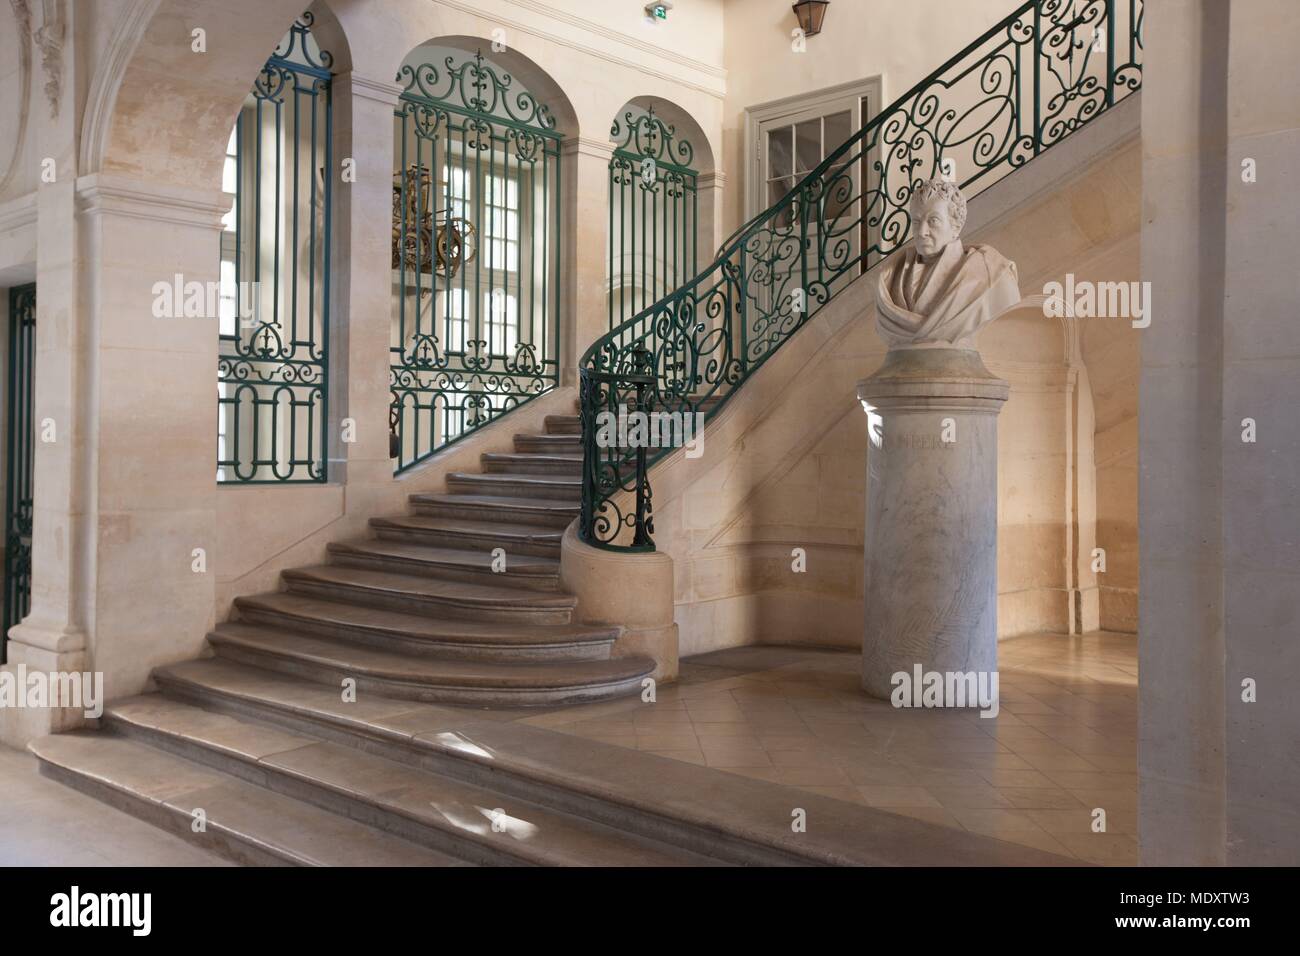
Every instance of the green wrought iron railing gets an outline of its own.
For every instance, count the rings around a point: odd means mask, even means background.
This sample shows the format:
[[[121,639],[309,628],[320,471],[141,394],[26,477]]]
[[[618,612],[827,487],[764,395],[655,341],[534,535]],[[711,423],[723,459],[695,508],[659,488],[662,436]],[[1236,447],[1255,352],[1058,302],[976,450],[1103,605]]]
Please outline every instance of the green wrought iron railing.
[[[655,115],[653,105],[645,113],[629,109],[611,127],[611,138],[617,143],[609,163],[608,227],[609,325],[611,329],[665,295],[697,272],[698,172],[692,166],[695,148],[670,125]]]
[[[653,551],[652,495],[647,469],[685,433],[686,416],[710,418],[789,337],[856,279],[905,243],[911,227],[906,205],[917,182],[942,176],[981,189],[1019,168],[1141,88],[1142,0],[1029,0],[872,119],[774,204],[737,229],[706,270],[599,338],[581,358],[579,383],[584,455],[579,534],[584,541],[609,550]],[[641,429],[603,427],[636,414]]]
[[[396,315],[391,334],[390,387],[390,453],[398,473],[559,383],[559,321],[560,135],[550,109],[478,53],[468,58],[446,55],[441,70],[432,63],[405,64],[396,78],[405,88],[395,113],[398,168],[394,171],[392,268]]]
[[[330,94],[332,56],[318,47],[311,34],[312,14],[300,15],[257,77],[232,133],[223,185],[234,197],[223,231],[218,384],[218,482],[226,484],[327,481],[327,428],[332,116]]]
[[[8,330],[6,464],[6,502],[4,536],[4,584],[0,617],[0,664],[5,662],[8,631],[28,613],[31,593],[31,577],[35,431],[34,387],[36,317],[36,285],[30,284],[9,289]]]

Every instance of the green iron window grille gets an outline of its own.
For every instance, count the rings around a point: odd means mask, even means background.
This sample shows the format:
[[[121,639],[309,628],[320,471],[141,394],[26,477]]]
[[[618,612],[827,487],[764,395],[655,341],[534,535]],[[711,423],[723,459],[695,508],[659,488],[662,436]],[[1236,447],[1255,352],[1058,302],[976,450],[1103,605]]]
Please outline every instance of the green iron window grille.
[[[332,55],[318,47],[311,34],[312,14],[299,16],[258,76],[231,133],[223,185],[232,196],[232,208],[223,221],[220,297],[217,481],[228,484],[327,481],[327,417],[332,125],[330,91]]]
[[[477,52],[472,58],[445,55],[441,70],[431,62],[404,66],[396,79],[405,86],[395,113],[392,262],[393,293],[397,304],[391,335],[390,451],[397,473],[410,468],[444,446],[555,386],[558,381],[559,323],[560,134],[548,107]]]
[[[9,293],[9,310],[6,454],[6,495],[3,612],[3,629],[0,633],[0,664],[5,660],[8,631],[28,613],[30,604],[31,578],[35,429],[34,402],[34,371],[36,316],[36,285],[13,287]]]
[[[981,188],[1014,171],[1141,88],[1143,7],[1140,0],[1029,0],[858,130],[779,200],[735,231],[705,270],[598,339],[581,358],[579,384],[584,453],[580,536],[590,544],[611,550],[653,551],[653,524],[648,466],[668,451],[600,442],[597,427],[603,417],[629,410],[669,417],[669,429],[681,428],[681,415],[712,416],[764,361],[837,294],[909,239],[907,203],[917,182],[943,175],[968,189]]]
[[[676,129],[655,115],[653,106],[643,112],[631,109],[612,124],[611,137],[617,144],[609,164],[609,213],[608,258],[610,328],[672,291],[696,273],[698,200],[697,195],[697,171],[691,167],[694,151],[689,141],[676,135]]]

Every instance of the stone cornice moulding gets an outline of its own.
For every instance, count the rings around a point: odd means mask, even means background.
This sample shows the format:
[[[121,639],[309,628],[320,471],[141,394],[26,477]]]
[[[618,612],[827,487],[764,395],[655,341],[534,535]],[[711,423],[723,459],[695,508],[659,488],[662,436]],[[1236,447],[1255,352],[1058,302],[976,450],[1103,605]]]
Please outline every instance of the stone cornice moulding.
[[[494,16],[482,9],[481,5],[460,0],[435,0],[439,4],[484,19],[489,19],[502,26],[585,54],[721,100],[725,98],[726,70],[670,51],[619,32],[595,25],[588,21],[534,0],[505,0],[510,3],[590,33],[639,50],[660,60],[669,60],[689,69],[702,73],[717,81],[713,86],[685,79],[679,75],[659,70],[587,44],[536,28],[520,21]]]
[[[701,188],[725,188],[727,183],[728,178],[726,173],[720,170],[701,174],[697,179],[697,186]]]
[[[6,233],[17,230],[35,223],[38,217],[37,191],[33,191],[22,196],[0,203],[0,233]]]
[[[354,96],[382,104],[389,107],[394,107],[398,105],[403,88],[396,83],[379,80],[370,76],[352,71],[336,74],[334,81],[340,85],[346,83],[351,85]]]
[[[162,0],[135,0],[119,20],[106,49],[101,67],[94,76],[88,95],[82,126],[79,171],[83,173],[94,173],[101,170],[117,97],[128,65]]]
[[[229,211],[230,200],[221,190],[200,190],[168,185],[158,185],[111,174],[98,173],[80,177],[77,182],[78,212],[88,215],[106,214],[155,222],[202,227],[220,230],[222,217]]]
[[[561,155],[571,156],[577,154],[608,160],[612,157],[615,146],[610,142],[588,137],[578,136],[574,137],[567,137],[561,141]]]
[[[586,19],[569,13],[539,0],[507,0],[510,4],[539,13],[547,17],[643,51],[657,58],[670,61],[725,82],[727,75],[726,69],[639,39],[627,33],[596,25]]]

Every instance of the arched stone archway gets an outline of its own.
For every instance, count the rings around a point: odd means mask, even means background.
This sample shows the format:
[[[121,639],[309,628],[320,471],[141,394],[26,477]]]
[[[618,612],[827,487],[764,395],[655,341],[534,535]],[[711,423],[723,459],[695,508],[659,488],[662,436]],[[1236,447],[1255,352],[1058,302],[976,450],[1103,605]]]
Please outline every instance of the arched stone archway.
[[[201,188],[219,188],[226,141],[235,117],[251,83],[267,57],[307,5],[300,0],[232,0],[217,7],[209,4],[198,17],[183,0],[136,0],[127,15],[119,21],[103,71],[92,80],[92,99],[99,111],[86,111],[84,173],[104,172],[135,177],[145,181]],[[202,30],[203,53],[196,50],[195,30]]]

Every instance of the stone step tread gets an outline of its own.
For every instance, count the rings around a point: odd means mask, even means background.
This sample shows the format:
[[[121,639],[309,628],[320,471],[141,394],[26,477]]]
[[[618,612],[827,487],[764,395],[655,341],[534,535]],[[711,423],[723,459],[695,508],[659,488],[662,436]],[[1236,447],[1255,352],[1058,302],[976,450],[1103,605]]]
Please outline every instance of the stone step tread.
[[[595,801],[680,822],[789,855],[791,861],[826,864],[881,865],[1074,865],[1079,861],[789,787],[541,727],[456,708],[375,697],[345,704],[336,689],[214,658],[171,665],[154,672],[164,688],[176,684],[208,699],[237,703],[253,713],[288,717],[348,733],[362,746],[378,739],[411,749],[415,753],[477,764],[496,778],[514,777],[529,781],[529,793],[540,786],[583,795]],[[594,710],[617,721],[663,706],[629,698]],[[806,833],[794,834],[789,827],[792,807],[805,807],[811,825]]]
[[[320,565],[286,570],[281,575],[286,581],[307,583],[344,589],[350,588],[452,602],[466,606],[553,609],[575,608],[578,598],[566,592],[537,591],[498,585],[479,584],[403,573],[335,565]]]
[[[458,506],[468,505],[543,513],[578,513],[579,504],[559,500],[530,498],[513,496],[423,493],[409,495],[409,500],[416,504],[434,504]]]
[[[178,818],[177,832],[190,833],[193,810],[203,809],[209,834],[231,834],[237,841],[294,864],[317,866],[464,866],[465,862],[427,847],[419,846],[372,827],[168,753],[135,740],[92,731],[77,731],[34,740],[29,748],[41,761],[110,789],[157,813],[169,811]]]
[[[372,538],[328,543],[327,550],[331,554],[393,560],[432,566],[439,566],[492,573],[493,557],[490,550],[470,550]],[[559,560],[554,557],[507,553],[505,574],[539,576],[559,576]]]
[[[297,619],[305,630],[314,623],[334,625],[402,636],[437,643],[525,646],[611,641],[617,638],[618,628],[567,624],[515,624],[503,622],[445,619],[310,597],[289,592],[274,592],[237,598],[234,605],[241,610],[259,610]]]
[[[544,464],[567,465],[581,465],[584,457],[580,454],[571,454],[567,455],[554,453],[496,452],[484,453],[481,457],[483,462],[506,464]]]
[[[545,415],[544,425],[548,433],[556,433],[553,429],[568,429],[580,427],[581,421],[580,414],[573,414],[569,415],[559,414]],[[567,431],[558,433],[569,433]]]
[[[512,438],[517,442],[522,441],[528,443],[561,447],[569,447],[581,444],[581,436],[577,434],[516,433]]]
[[[164,737],[179,745],[200,748],[378,809],[516,861],[541,865],[678,865],[706,862],[691,854],[542,806],[342,745],[274,728],[153,694],[114,703],[105,710],[109,721]],[[493,832],[493,815],[499,811],[504,830]]]
[[[413,514],[404,514],[371,519],[371,526],[421,531],[442,532],[459,535],[496,538],[503,544],[528,542],[558,545],[562,539],[564,529],[545,526],[536,526],[510,522],[503,522]]]
[[[467,473],[454,472],[447,475],[448,481],[471,482],[475,484],[494,485],[515,485],[519,484],[552,488],[569,488],[576,492],[580,489],[582,478],[578,476],[484,472]]]
[[[418,657],[361,645],[308,636],[289,630],[229,622],[220,624],[207,637],[215,645],[226,645],[250,652],[286,658],[380,679],[438,687],[517,690],[598,687],[651,674],[655,665],[649,658],[635,657],[589,661],[492,662]]]

